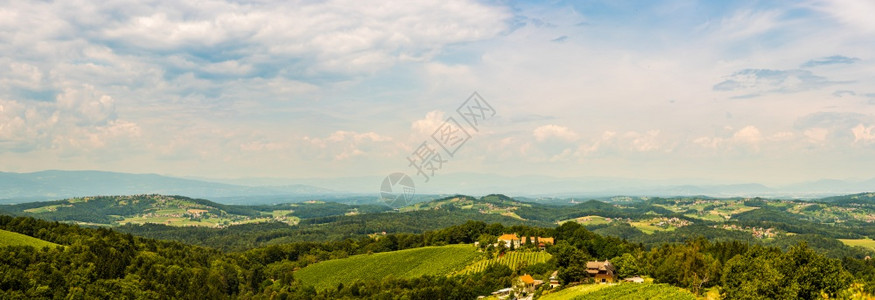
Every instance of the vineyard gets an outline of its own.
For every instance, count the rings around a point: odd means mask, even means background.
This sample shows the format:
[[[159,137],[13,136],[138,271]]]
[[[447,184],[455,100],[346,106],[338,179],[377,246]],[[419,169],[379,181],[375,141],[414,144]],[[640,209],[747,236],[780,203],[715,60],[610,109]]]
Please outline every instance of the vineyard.
[[[318,289],[334,288],[340,283],[348,284],[358,279],[381,279],[386,277],[405,278],[413,278],[428,275],[448,275],[479,259],[482,254],[477,252],[472,245],[451,245],[436,247],[426,247],[390,252],[352,256],[347,258],[325,261],[308,266],[294,273],[295,278],[306,285],[312,285]]]
[[[567,299],[574,297],[573,299],[592,299],[596,300],[603,299],[628,299],[632,300],[661,299],[686,299],[693,300],[697,298],[690,292],[684,289],[665,284],[640,284],[628,283],[608,286],[606,285],[587,285],[569,288],[568,290],[578,288],[569,293],[562,293],[566,291],[564,290],[557,293],[546,295],[540,299]],[[597,287],[601,286],[605,288]]]
[[[515,251],[507,253],[501,257],[479,261],[467,267],[458,273],[463,274],[472,274],[481,272],[490,266],[496,264],[506,265],[513,270],[517,270],[523,267],[546,262],[552,257],[549,253],[543,252],[530,252]]]

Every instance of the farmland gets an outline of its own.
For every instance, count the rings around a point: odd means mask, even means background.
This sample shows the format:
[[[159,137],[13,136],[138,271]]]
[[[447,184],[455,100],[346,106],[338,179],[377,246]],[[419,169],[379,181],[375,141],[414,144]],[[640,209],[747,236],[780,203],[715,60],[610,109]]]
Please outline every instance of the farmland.
[[[37,248],[58,246],[57,244],[46,241],[21,234],[4,230],[0,230],[0,246],[32,246]]]
[[[523,267],[546,262],[552,257],[549,253],[543,252],[536,252],[514,251],[505,254],[504,256],[480,261],[473,264],[460,271],[460,273],[469,274],[480,272],[492,265],[498,264],[507,266],[513,270],[517,270]]]
[[[363,279],[379,279],[387,277],[402,278],[413,278],[428,275],[448,275],[463,268],[481,256],[472,245],[448,245],[450,246],[427,247],[381,253],[357,255],[342,259],[331,260],[313,264],[295,272],[295,278],[305,284],[312,285],[318,289],[326,289],[335,287],[340,283],[347,283]]]

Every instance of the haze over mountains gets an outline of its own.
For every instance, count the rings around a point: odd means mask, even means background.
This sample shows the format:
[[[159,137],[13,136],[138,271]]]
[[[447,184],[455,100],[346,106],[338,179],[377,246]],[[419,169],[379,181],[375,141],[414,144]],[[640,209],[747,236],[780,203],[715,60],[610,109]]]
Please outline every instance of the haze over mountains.
[[[8,173],[0,172],[0,202],[7,203],[60,199],[72,197],[95,195],[124,195],[154,193],[172,195],[184,195],[193,197],[224,200],[240,197],[260,196],[258,197],[335,194],[335,191],[305,185],[265,186],[254,187],[172,177],[153,174],[134,174],[98,171],[62,171],[52,170],[30,173]],[[285,201],[293,201],[299,199],[293,198]]]
[[[29,173],[10,173],[0,172],[0,203],[15,203],[97,195],[123,195],[152,193],[203,198],[226,203],[266,203],[293,202],[336,197],[377,197],[382,178],[372,177],[355,177],[324,179],[276,179],[272,178],[254,179],[190,179],[151,174],[137,174],[97,171],[63,171],[52,170]],[[435,178],[428,183],[417,182],[417,194],[469,194],[476,195],[494,193],[522,196],[585,197],[600,197],[620,195],[635,196],[674,196],[705,195],[719,197],[748,196],[807,198],[875,191],[875,178],[863,181],[823,180],[776,187],[769,187],[758,183],[726,184],[690,181],[686,184],[665,180],[661,181],[619,178],[560,178],[545,176],[518,176],[514,177],[488,174],[464,173],[454,173]]]

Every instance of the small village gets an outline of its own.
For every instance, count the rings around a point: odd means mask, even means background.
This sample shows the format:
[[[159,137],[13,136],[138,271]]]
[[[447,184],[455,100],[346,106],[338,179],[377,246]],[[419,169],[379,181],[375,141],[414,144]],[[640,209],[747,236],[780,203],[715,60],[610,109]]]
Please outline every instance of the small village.
[[[734,224],[725,224],[721,225],[714,225],[710,227],[714,228],[718,228],[726,230],[747,232],[752,234],[752,236],[758,239],[765,239],[772,238],[776,237],[779,233],[777,229],[771,228],[755,227],[745,226],[741,226]]]
[[[562,286],[557,270],[552,272],[548,278],[538,279],[529,274],[523,274],[517,277],[512,286],[492,292],[490,296],[481,296],[477,299],[515,299],[528,300],[533,299],[537,290],[551,290]],[[587,280],[580,282],[570,282],[566,286],[575,286],[585,284],[615,284],[620,282],[639,283],[644,283],[645,279],[639,276],[619,279],[614,265],[608,260],[602,261],[586,261]],[[519,251],[527,246],[536,246],[537,251],[545,251],[547,247],[554,245],[554,238],[550,237],[526,236],[520,237],[515,234],[503,234],[497,238],[495,243],[488,246],[499,248],[501,252],[506,249],[510,251]],[[474,246],[481,246],[478,242]]]

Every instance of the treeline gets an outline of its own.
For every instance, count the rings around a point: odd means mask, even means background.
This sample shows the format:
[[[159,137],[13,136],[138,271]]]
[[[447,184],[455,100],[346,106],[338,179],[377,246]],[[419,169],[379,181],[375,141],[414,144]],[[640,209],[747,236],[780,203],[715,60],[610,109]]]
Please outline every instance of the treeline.
[[[25,234],[63,245],[58,247],[37,249],[27,246],[14,246],[0,247],[0,298],[12,299],[37,298],[98,299],[121,298],[181,298],[185,299],[210,298],[223,298],[243,292],[260,284],[246,264],[216,250],[177,243],[145,239],[104,229],[94,229],[21,217],[0,216],[0,228]]]
[[[657,231],[651,234],[646,234],[627,223],[617,222],[586,227],[596,234],[618,237],[631,242],[640,244],[647,248],[658,247],[664,244],[677,244],[701,237],[713,242],[721,242],[738,241],[750,244],[757,244],[763,246],[775,247],[786,250],[800,243],[806,243],[808,247],[831,258],[853,257],[859,259],[875,255],[873,251],[858,247],[851,247],[834,238],[818,234],[807,234],[781,235],[771,239],[756,239],[749,232],[726,230],[704,225],[692,225],[681,227],[671,231]]]
[[[789,247],[786,252],[777,247],[769,247],[736,241],[711,242],[704,238],[691,239],[681,244],[664,244],[648,251],[639,245],[624,243],[601,244],[595,235],[578,224],[569,222],[556,229],[558,244],[548,250],[553,254],[562,283],[585,282],[590,278],[586,271],[585,261],[609,259],[616,267],[620,277],[639,275],[651,276],[659,283],[666,283],[685,288],[697,294],[701,293],[707,288],[719,285],[726,299],[758,299],[763,297],[777,299],[818,299],[823,294],[833,297],[842,296],[854,280],[864,284],[865,290],[871,293],[875,292],[875,265],[872,261],[846,257],[841,260],[827,257],[802,243]]]

